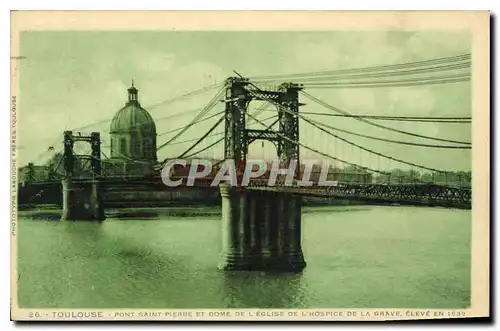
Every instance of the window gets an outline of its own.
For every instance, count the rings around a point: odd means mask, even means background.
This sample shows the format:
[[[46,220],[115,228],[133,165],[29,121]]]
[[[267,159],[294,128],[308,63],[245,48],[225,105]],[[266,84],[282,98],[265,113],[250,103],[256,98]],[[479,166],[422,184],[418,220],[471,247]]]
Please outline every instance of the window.
[[[120,143],[120,155],[118,156],[126,156],[127,152],[127,142],[125,138],[121,138]]]
[[[141,140],[139,136],[135,135],[131,138],[133,138],[133,145],[132,143],[133,148],[132,155],[137,158],[140,158],[141,156]]]
[[[151,146],[150,141],[149,139],[144,139],[143,146],[143,154],[144,158],[149,159],[150,159],[151,150]]]

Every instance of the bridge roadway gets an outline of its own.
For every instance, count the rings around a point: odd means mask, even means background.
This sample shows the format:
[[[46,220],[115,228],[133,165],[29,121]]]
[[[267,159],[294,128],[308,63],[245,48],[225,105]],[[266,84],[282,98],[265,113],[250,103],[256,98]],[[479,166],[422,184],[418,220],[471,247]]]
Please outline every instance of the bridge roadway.
[[[273,186],[267,186],[267,179],[255,179],[250,181],[246,189],[273,192],[287,192],[296,195],[329,198],[335,198],[351,200],[359,200],[377,202],[386,204],[389,203],[409,205],[430,206],[440,206],[454,208],[471,209],[471,188],[427,183],[392,184],[388,183],[340,183],[334,186],[298,186],[295,180],[291,186],[285,186],[283,181],[277,183]],[[194,186],[201,187],[209,187],[211,183],[211,179],[197,179]]]
[[[422,183],[410,184],[366,183],[340,183],[335,186],[300,186],[296,185],[284,186],[282,182],[277,182],[275,186],[267,186],[267,179],[253,179],[245,189],[257,191],[280,192],[286,192],[296,195],[327,198],[336,198],[357,201],[355,200],[370,201],[376,203],[424,206],[439,206],[452,208],[471,209],[471,188],[454,186]],[[105,190],[118,190],[122,189],[126,191],[141,190],[148,188],[152,190],[174,190],[178,188],[186,188],[185,177],[182,185],[175,187],[167,187],[162,183],[160,178],[141,178],[133,177],[128,179],[107,177],[100,180],[100,186]],[[31,192],[37,191],[38,188],[44,189],[58,184],[60,182],[33,182]],[[197,179],[193,185],[197,188],[211,188],[212,178]],[[92,179],[79,178],[74,181],[87,181]],[[171,180],[182,179],[182,176]]]
[[[298,195],[331,198],[338,198],[350,200],[359,200],[376,202],[381,203],[389,203],[405,205],[430,206],[439,206],[452,208],[471,209],[471,189],[440,185],[430,184],[379,184],[371,183],[367,184],[359,183],[348,183],[335,186],[313,186],[309,187],[291,186],[260,186],[250,183],[249,190],[256,190],[282,192],[286,192]]]

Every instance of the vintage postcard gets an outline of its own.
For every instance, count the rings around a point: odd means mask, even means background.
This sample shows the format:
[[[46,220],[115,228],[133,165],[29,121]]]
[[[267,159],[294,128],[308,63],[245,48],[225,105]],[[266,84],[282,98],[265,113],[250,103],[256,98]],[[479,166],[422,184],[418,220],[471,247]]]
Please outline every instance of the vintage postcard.
[[[123,320],[286,321],[371,321],[489,317],[489,180],[489,66],[490,12],[140,12],[14,11],[11,15],[11,164],[12,214],[11,317],[17,321]]]

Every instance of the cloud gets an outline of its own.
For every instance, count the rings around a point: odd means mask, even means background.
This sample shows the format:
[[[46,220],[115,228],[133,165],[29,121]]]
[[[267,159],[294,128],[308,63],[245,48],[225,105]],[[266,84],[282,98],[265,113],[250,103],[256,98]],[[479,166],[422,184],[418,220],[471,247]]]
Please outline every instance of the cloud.
[[[429,115],[434,108],[436,100],[436,94],[427,88],[414,87],[412,88],[405,88],[389,90],[386,95],[387,97],[387,112],[390,113],[398,114],[398,116],[409,116],[417,114],[421,116]]]
[[[332,32],[288,32],[278,38],[270,33],[253,34],[237,33],[220,33],[223,44],[205,42],[204,47],[199,46],[206,37],[178,38],[179,34],[168,35],[172,43],[162,43],[165,34],[136,34],[134,38],[118,33],[110,35],[96,33],[86,37],[78,34],[64,36],[66,43],[61,42],[62,34],[53,35],[40,33],[30,39],[23,51],[30,60],[21,65],[20,122],[20,139],[27,148],[21,153],[34,153],[44,150],[55,138],[60,139],[63,130],[109,119],[124,105],[131,79],[135,79],[140,101],[157,121],[157,128],[159,133],[187,124],[197,113],[190,110],[202,109],[218,90],[213,89],[202,94],[184,99],[166,106],[148,109],[149,106],[213,84],[233,75],[234,68],[244,73],[284,74],[353,68],[408,62],[466,53],[471,49],[468,35],[462,32],[362,31],[338,31]],[[348,112],[384,115],[400,115],[467,116],[470,112],[470,87],[466,84],[451,84],[444,86],[368,89],[308,89],[309,93]],[[390,155],[439,167],[454,166],[462,161],[468,167],[468,159],[461,154],[461,159],[442,151],[426,150],[382,143],[350,136],[351,141]],[[383,122],[388,126],[429,135],[467,140],[470,133],[466,126],[422,125],[413,123]],[[369,135],[413,141],[413,138],[373,127],[351,119],[323,117],[316,119],[335,126]],[[215,118],[198,125],[184,134],[180,140],[197,138],[215,122]],[[316,132],[303,136],[307,145],[319,143],[328,146],[329,138]],[[359,161],[359,156],[340,144],[330,147],[333,153],[341,153],[350,161]],[[303,98],[307,105],[302,110],[324,112],[330,111]],[[160,154],[175,154],[189,145],[176,145],[162,150]],[[107,139],[108,122],[88,129],[101,131],[103,140]],[[219,102],[211,114],[223,110],[224,104]],[[186,114],[169,120],[158,120],[163,117],[178,114]],[[261,144],[256,144],[255,153],[262,151]],[[159,143],[166,141],[169,135],[158,138]],[[44,129],[42,124],[50,123],[50,129]],[[205,51],[189,52],[193,49]]]
[[[350,111],[357,113],[369,114],[377,111],[376,95],[376,91],[367,89],[354,90],[352,89],[346,89],[342,90],[336,91],[336,99],[339,105],[348,105]]]
[[[471,51],[471,43],[470,36],[464,31],[457,31],[455,32],[443,32],[435,33],[429,32],[415,33],[405,42],[402,49],[408,54],[415,55],[421,58],[424,57],[430,58],[434,57],[438,58],[439,57],[453,56],[468,53]]]
[[[144,73],[152,74],[159,74],[170,71],[171,69],[175,68],[176,62],[176,58],[175,54],[169,53],[154,53],[140,52],[134,54],[135,61],[137,70],[138,70]]]

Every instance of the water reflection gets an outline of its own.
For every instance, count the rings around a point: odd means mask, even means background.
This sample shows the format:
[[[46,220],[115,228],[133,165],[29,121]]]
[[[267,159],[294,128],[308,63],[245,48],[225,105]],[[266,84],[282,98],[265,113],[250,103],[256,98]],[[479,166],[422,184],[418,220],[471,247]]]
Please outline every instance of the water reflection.
[[[18,299],[22,308],[139,308],[150,309],[239,308],[382,307],[417,307],[450,308],[468,306],[470,289],[470,212],[431,208],[371,208],[365,211],[337,213],[307,213],[303,220],[303,243],[308,265],[302,274],[280,274],[248,272],[222,272],[216,268],[220,255],[221,230],[219,218],[162,216],[156,221],[108,219],[104,222],[59,222],[35,220],[29,217],[19,219],[18,264]]]
[[[68,254],[75,257],[82,256],[87,256],[92,257],[96,255],[103,244],[103,241],[105,236],[102,223],[93,221],[66,221],[59,224],[60,229],[59,234],[61,236],[60,240],[66,241],[70,247],[70,251],[62,252],[64,254]]]
[[[226,303],[228,308],[294,308],[303,306],[304,302],[304,285],[302,281],[302,274],[293,274],[254,272],[223,272],[223,283]]]

